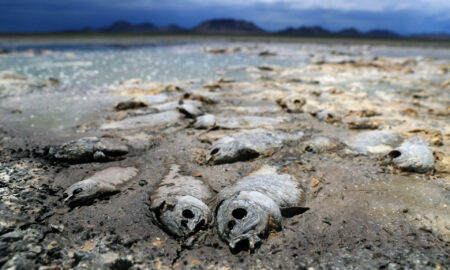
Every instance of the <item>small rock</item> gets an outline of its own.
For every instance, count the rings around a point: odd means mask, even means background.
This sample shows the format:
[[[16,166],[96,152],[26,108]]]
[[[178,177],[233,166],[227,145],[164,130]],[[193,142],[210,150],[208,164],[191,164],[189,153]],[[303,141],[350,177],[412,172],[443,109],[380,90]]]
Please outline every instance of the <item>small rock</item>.
[[[258,66],[257,68],[262,71],[274,71],[274,68],[273,68],[269,66]]]
[[[2,270],[24,270],[35,269],[35,265],[34,262],[26,258],[26,254],[17,253],[8,261],[2,266]]]
[[[133,266],[133,262],[126,258],[117,258],[112,264],[110,267],[111,270],[127,270]]]
[[[64,225],[60,225],[50,224],[50,227],[53,231],[58,232],[63,232],[64,230]]]
[[[50,242],[47,246],[47,249],[51,251],[58,248],[59,246],[58,242],[54,241]]]
[[[106,159],[106,155],[101,151],[96,151],[93,155],[93,159],[96,161],[101,161]]]
[[[0,240],[5,241],[15,241],[19,240],[23,238],[23,234],[19,232],[15,231],[13,231],[8,233],[7,233],[0,236]]]
[[[148,185],[147,184],[147,180],[143,179],[139,181],[139,185],[142,186]]]

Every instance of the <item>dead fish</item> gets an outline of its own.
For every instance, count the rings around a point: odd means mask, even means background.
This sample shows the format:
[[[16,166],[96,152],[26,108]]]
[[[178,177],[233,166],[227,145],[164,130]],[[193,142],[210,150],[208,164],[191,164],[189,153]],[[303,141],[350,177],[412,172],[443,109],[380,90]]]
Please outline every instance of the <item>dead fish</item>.
[[[258,66],[257,68],[262,71],[274,71],[274,68],[269,66]]]
[[[220,164],[251,159],[263,154],[268,154],[277,148],[282,146],[285,141],[299,139],[303,136],[303,132],[298,132],[295,134],[290,134],[282,132],[272,132],[262,129],[256,129],[238,133],[231,136],[227,136],[217,141],[210,149],[207,157],[207,161],[214,164]]]
[[[303,107],[306,103],[306,99],[298,95],[291,95],[284,98],[280,99],[276,101],[279,106],[284,110],[290,113],[302,113],[303,111]]]
[[[324,136],[315,136],[308,141],[302,144],[302,149],[303,149],[308,152],[317,153],[319,153],[332,150],[338,148],[341,144],[337,139]]]
[[[63,144],[62,146],[50,147],[49,154],[56,159],[72,163],[79,163],[95,161],[105,161],[122,156],[128,153],[128,148],[125,144],[118,143],[108,139],[93,137],[87,137],[76,140],[73,140]]]
[[[210,114],[205,114],[205,115],[197,117],[193,123],[192,124],[193,127],[197,129],[211,129],[215,127],[216,125],[216,118],[214,115]]]
[[[208,186],[200,180],[190,176],[186,176],[179,174],[179,165],[173,165],[168,175],[163,180],[156,191],[151,196],[151,209],[154,216],[154,220],[169,233],[177,237],[187,237],[202,229],[207,228],[212,222],[213,216],[205,201],[212,197],[212,193]]]
[[[115,106],[115,110],[118,111],[125,110],[136,109],[146,107],[149,105],[144,102],[139,100],[127,100],[129,101],[124,101],[120,102]]]
[[[217,104],[218,102],[218,100],[216,100],[210,97],[198,94],[190,93],[185,93],[183,96],[183,100],[195,100],[199,101],[204,104],[211,105]],[[228,82],[228,80],[224,81],[222,82]],[[220,84],[221,82],[222,78],[219,82]]]
[[[339,122],[340,119],[333,113],[327,110],[323,109],[321,110],[315,111],[310,114],[318,119],[318,120],[331,124],[338,122]]]
[[[385,154],[392,150],[395,147],[399,146],[403,141],[402,137],[398,134],[392,131],[388,130],[380,130],[378,131],[371,131],[363,132],[349,138],[346,143],[350,150],[355,152],[359,154]]]
[[[348,111],[347,116],[353,115],[357,115],[355,116],[365,118],[368,117],[372,117],[381,115],[382,114],[372,109],[363,109],[358,111],[350,110]]]
[[[359,118],[347,122],[349,129],[378,129],[380,125],[379,124],[379,123],[370,119],[364,118]]]
[[[202,104],[200,101],[196,100],[180,100],[178,101],[173,101],[165,103],[154,105],[151,107],[161,112],[165,112],[175,110],[179,107],[186,104],[193,107],[197,107],[197,108],[202,106]]]
[[[65,203],[72,207],[74,206],[88,204],[96,198],[106,195],[118,192],[120,191],[120,185],[130,180],[137,175],[138,171],[135,167],[128,167],[124,168],[120,167],[111,167],[98,172],[88,178],[71,185],[63,194]]]
[[[276,230],[281,228],[282,214],[300,213],[304,209],[300,206],[304,199],[304,193],[299,184],[292,176],[285,174],[278,174],[275,168],[266,166],[243,178],[230,187],[226,188],[219,193],[217,199],[216,217],[219,236],[227,242],[232,249],[236,248],[239,243],[248,245],[250,249],[254,249],[256,244],[260,242],[262,237],[266,237],[272,230]]]
[[[196,106],[192,104],[188,103],[182,103],[184,104],[180,104],[177,108],[178,111],[183,114],[187,117],[190,118],[194,118],[198,116],[200,116],[204,114],[202,110],[201,110]]]
[[[273,52],[271,52],[267,50],[261,52],[257,55],[262,56],[276,56],[277,54]]]
[[[201,129],[208,129],[215,128],[228,129],[251,128],[261,127],[266,126],[272,126],[281,123],[286,122],[289,118],[279,117],[250,116],[223,117],[217,117],[211,114],[207,114],[196,118],[195,122],[192,124],[194,128]]]
[[[396,167],[404,171],[416,172],[420,173],[424,173],[433,169],[434,167],[434,158],[432,150],[430,149],[428,141],[418,136],[414,136],[404,142],[400,146],[389,153],[388,158]]]

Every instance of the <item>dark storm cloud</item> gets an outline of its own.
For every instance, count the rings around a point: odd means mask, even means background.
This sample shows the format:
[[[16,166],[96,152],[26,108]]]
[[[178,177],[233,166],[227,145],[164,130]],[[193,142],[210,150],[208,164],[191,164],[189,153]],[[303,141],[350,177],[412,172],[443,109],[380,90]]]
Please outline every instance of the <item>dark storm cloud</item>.
[[[99,27],[107,25],[114,21],[122,19],[135,23],[144,22],[152,22],[158,25],[163,25],[173,23],[186,27],[192,27],[204,20],[215,18],[236,18],[250,20],[264,28],[271,30],[276,30],[289,26],[312,25],[320,25],[335,30],[350,27],[355,27],[361,30],[368,30],[374,28],[382,28],[394,30],[403,33],[434,32],[450,32],[450,1],[434,0],[418,0],[414,1],[404,0],[391,1],[385,0],[329,0],[321,1],[305,0],[301,1],[291,0],[211,0],[207,1],[197,0],[171,0],[167,1],[155,0],[75,0],[2,0],[0,4],[0,31],[51,31],[67,29],[76,29],[84,26]]]

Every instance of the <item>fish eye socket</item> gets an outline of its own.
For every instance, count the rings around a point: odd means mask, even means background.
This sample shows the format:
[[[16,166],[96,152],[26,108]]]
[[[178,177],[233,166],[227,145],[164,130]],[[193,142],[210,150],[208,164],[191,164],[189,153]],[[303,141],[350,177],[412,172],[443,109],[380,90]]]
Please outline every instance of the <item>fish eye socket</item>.
[[[81,193],[83,190],[82,188],[78,188],[74,190],[73,193],[74,195],[77,194]]]
[[[194,213],[190,210],[188,209],[186,209],[182,211],[182,215],[184,218],[191,219],[195,217]]]
[[[390,157],[392,158],[396,158],[400,156],[401,154],[401,152],[397,150],[393,150],[395,151],[391,151],[389,154]]]
[[[313,150],[312,147],[308,145],[308,146],[305,147],[305,151],[310,152],[314,151]]]
[[[242,208],[237,208],[232,211],[232,216],[237,219],[243,219],[247,214],[247,210]]]

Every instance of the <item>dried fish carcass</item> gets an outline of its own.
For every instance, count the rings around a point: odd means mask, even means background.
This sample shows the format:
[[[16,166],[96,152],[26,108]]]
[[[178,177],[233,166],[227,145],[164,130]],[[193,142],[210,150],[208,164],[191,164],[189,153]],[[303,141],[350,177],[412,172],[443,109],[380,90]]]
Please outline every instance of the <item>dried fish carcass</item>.
[[[287,213],[300,212],[303,208],[300,206],[304,199],[304,193],[299,184],[292,176],[285,174],[278,174],[275,168],[265,166],[248,176],[241,179],[232,186],[221,191],[218,195],[217,202],[216,217],[219,236],[226,241],[233,250],[239,245],[247,245],[251,249],[255,248],[255,245],[261,241],[261,237],[265,237],[272,231],[281,228],[282,213]]]
[[[212,193],[209,187],[202,181],[190,176],[181,175],[179,172],[180,167],[177,165],[172,165],[170,171],[160,184],[157,190],[151,196],[151,208],[155,221],[164,229],[169,233],[177,237],[187,237],[202,229],[206,228],[212,223],[213,217],[211,211],[205,202],[212,197]]]
[[[128,167],[124,168],[120,167],[111,167],[98,172],[88,178],[71,185],[64,193],[64,202],[71,206],[86,204],[88,204],[97,198],[110,194],[120,192],[120,186],[133,178],[137,175],[138,171],[135,167]]]

